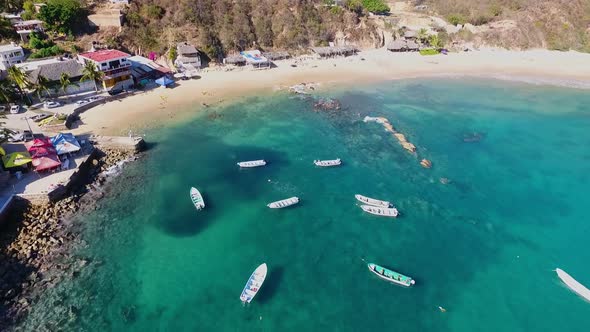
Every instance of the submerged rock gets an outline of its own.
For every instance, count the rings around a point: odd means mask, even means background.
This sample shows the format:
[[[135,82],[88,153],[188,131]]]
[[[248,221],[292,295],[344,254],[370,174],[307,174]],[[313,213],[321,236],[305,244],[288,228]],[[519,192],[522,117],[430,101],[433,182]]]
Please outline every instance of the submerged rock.
[[[341,104],[337,99],[329,98],[321,98],[315,102],[314,105],[314,109],[319,110],[325,111],[330,110],[340,110],[341,108]]]
[[[432,162],[426,159],[422,159],[420,163],[424,168],[431,168],[432,166]]]

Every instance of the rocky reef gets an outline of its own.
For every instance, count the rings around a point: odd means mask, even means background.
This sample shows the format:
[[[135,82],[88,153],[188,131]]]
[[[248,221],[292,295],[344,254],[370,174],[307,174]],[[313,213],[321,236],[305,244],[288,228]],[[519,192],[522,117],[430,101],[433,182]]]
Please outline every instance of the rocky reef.
[[[99,193],[93,189],[103,184],[113,168],[120,167],[123,161],[136,159],[135,153],[127,150],[101,148],[96,159],[92,160],[92,168],[87,179],[72,190],[65,199],[44,204],[34,205],[25,199],[17,198],[9,213],[7,221],[0,229],[0,332],[9,330],[28,314],[30,305],[42,294],[45,289],[53,287],[62,279],[76,277],[88,263],[86,259],[70,255],[73,249],[84,245],[71,221],[71,217],[81,210],[92,209],[95,201],[101,197]]]

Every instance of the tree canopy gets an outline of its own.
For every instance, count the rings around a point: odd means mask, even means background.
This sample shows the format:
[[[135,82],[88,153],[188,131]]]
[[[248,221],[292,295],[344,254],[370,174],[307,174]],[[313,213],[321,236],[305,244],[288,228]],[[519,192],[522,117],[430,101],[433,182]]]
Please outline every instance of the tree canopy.
[[[86,13],[79,0],[48,0],[45,6],[41,7],[37,17],[45,22],[49,30],[60,33],[71,34],[81,28],[87,17]]]

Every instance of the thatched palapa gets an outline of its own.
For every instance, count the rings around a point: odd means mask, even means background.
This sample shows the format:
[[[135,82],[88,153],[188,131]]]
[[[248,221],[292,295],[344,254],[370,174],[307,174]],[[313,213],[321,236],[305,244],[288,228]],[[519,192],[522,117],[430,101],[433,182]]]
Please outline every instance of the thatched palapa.
[[[327,58],[339,56],[346,56],[355,55],[358,51],[357,47],[351,46],[341,46],[337,47],[315,47],[310,49],[323,58]]]

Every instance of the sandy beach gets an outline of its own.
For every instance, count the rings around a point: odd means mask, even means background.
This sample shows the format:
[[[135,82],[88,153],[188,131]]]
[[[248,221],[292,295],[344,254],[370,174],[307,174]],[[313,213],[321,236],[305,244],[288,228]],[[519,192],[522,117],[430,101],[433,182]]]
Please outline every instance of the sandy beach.
[[[200,79],[178,82],[174,88],[168,89],[157,88],[93,108],[81,115],[82,124],[75,129],[75,133],[92,133],[116,135],[126,135],[131,131],[139,135],[144,128],[160,124],[164,121],[178,121],[197,109],[196,105],[216,105],[254,94],[270,93],[298,83],[319,83],[323,89],[333,86],[409,78],[451,76],[465,76],[500,79],[582,88],[590,88],[590,54],[541,50],[513,51],[491,49],[445,55],[422,56],[417,53],[392,53],[384,49],[361,51],[357,56],[324,60],[312,59],[293,59],[276,62],[276,67],[269,70],[252,70],[248,68],[240,68],[232,71],[204,70]]]

